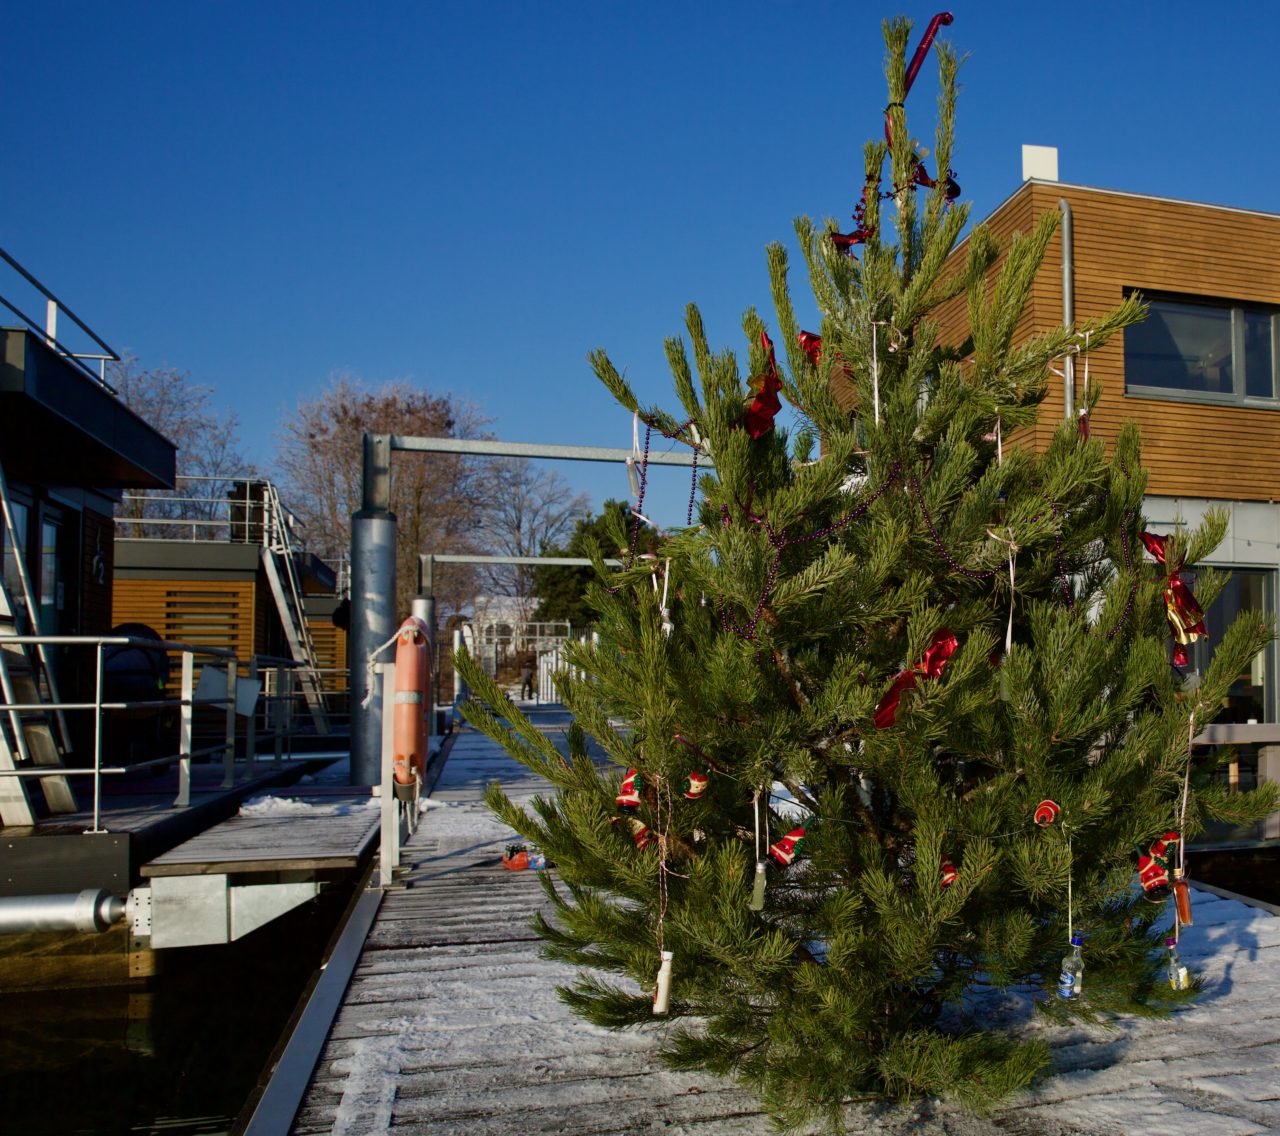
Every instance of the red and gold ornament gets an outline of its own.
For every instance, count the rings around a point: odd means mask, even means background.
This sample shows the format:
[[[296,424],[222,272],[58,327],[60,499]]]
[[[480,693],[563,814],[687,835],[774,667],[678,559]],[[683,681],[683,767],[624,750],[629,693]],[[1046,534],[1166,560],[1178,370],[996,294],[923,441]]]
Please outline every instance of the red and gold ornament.
[[[1180,574],[1183,567],[1181,560],[1176,566],[1170,566],[1165,558],[1168,537],[1144,532],[1139,536],[1149,552],[1168,572],[1166,586],[1163,593],[1167,618],[1174,641],[1173,662],[1176,667],[1187,667],[1190,661],[1188,646],[1207,634],[1203,610]]]
[[[876,729],[885,729],[895,724],[898,705],[902,695],[916,686],[919,678],[935,679],[941,675],[946,664],[958,647],[958,638],[949,628],[941,628],[935,635],[922,660],[895,676],[890,688],[882,698],[876,708],[873,719]]]
[[[1050,826],[1057,818],[1061,809],[1055,801],[1047,799],[1039,803],[1034,814],[1035,823],[1042,827]]]
[[[790,865],[801,850],[807,831],[802,827],[797,827],[769,847],[769,851],[776,861],[784,866]]]
[[[958,877],[958,872],[953,862],[947,858],[943,858],[941,862],[941,871],[940,886],[944,888],[949,887],[957,881]]]

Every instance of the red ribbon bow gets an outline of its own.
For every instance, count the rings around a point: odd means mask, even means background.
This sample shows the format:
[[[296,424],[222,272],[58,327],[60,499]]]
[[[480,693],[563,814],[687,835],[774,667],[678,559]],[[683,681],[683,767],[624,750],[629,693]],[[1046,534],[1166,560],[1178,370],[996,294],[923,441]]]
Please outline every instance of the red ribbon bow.
[[[1207,634],[1203,610],[1180,574],[1183,563],[1170,567],[1166,559],[1166,548],[1168,537],[1144,532],[1138,535],[1157,562],[1168,569],[1167,583],[1163,595],[1166,606],[1166,615],[1175,644],[1173,655],[1174,666],[1184,667],[1189,664],[1188,646]]]
[[[935,635],[922,660],[909,669],[899,672],[876,708],[873,720],[877,730],[895,725],[897,708],[902,694],[916,686],[919,677],[934,679],[941,675],[946,664],[958,647],[958,638],[949,628],[941,628]]]
[[[764,373],[749,380],[756,395],[744,416],[743,423],[751,438],[759,439],[773,429],[774,419],[782,407],[778,395],[781,388],[781,382],[776,363],[773,345],[766,332],[762,331],[761,341],[767,355],[767,365]]]
[[[913,174],[914,183],[924,188],[934,188],[938,182],[929,175],[922,162],[917,162]],[[959,185],[954,179],[954,171],[949,171],[943,180],[945,197],[948,202],[956,200],[960,196],[961,190]]]

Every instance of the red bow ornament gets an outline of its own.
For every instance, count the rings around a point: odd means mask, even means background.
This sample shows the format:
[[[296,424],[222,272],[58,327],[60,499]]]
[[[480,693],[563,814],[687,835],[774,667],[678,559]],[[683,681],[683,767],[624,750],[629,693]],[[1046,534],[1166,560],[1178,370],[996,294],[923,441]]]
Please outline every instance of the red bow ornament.
[[[938,182],[930,176],[922,162],[918,161],[915,166],[912,179],[915,184],[924,188],[935,188]],[[961,195],[961,189],[959,185],[954,179],[954,171],[949,170],[943,180],[945,199],[949,202],[956,200]]]
[[[909,669],[899,672],[876,708],[873,719],[877,730],[895,725],[897,708],[902,694],[916,686],[920,677],[932,679],[940,676],[947,662],[958,648],[958,639],[949,628],[941,628],[935,635],[922,660]]]
[[[1183,668],[1189,664],[1188,646],[1207,634],[1203,610],[1180,575],[1182,562],[1171,568],[1166,562],[1166,548],[1168,537],[1142,532],[1140,537],[1148,551],[1168,572],[1166,586],[1163,593],[1167,617],[1175,644],[1173,655],[1173,664]]]
[[[757,439],[770,432],[774,425],[774,419],[782,407],[779,396],[781,385],[773,345],[766,332],[762,331],[761,342],[768,358],[764,374],[750,378],[750,385],[754,393],[754,398],[744,415],[743,424],[750,436]]]

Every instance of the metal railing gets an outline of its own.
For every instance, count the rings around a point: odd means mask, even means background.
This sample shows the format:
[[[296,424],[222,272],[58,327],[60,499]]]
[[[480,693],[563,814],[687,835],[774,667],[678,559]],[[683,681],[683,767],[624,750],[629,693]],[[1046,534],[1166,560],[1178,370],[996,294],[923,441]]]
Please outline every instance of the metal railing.
[[[0,770],[0,776],[37,779],[83,777],[93,779],[92,833],[102,833],[102,779],[178,764],[178,786],[173,806],[185,809],[191,801],[191,767],[193,759],[223,753],[223,788],[232,788],[236,781],[237,699],[241,679],[239,661],[232,650],[142,637],[110,636],[5,636],[5,643],[27,646],[90,648],[94,651],[94,701],[46,701],[23,704],[0,699],[0,714],[8,715],[15,732],[23,730],[22,714],[33,712],[93,712],[92,766],[86,768],[55,765]],[[112,646],[181,654],[179,698],[108,700],[103,693],[107,678],[105,651]],[[104,721],[110,713],[178,708],[178,752],[125,764],[104,765]],[[290,721],[290,712],[280,707],[292,701],[291,682],[286,678],[298,664],[290,660],[258,655],[247,663],[247,681],[253,682],[254,709],[246,717],[244,753],[250,774],[256,758],[258,712],[260,708],[274,736],[275,762],[282,762]],[[200,706],[224,708],[223,730],[217,743],[195,747],[195,711]],[[198,656],[208,660],[200,665],[201,676],[223,683],[217,695],[201,694],[196,674]],[[274,692],[259,692],[257,682],[268,673],[274,676]]]
[[[119,362],[121,357],[64,303],[4,249],[0,248],[0,259],[18,274],[26,284],[31,286],[44,298],[46,305],[46,318],[43,326],[26,314],[11,301],[0,295],[0,303],[70,363],[83,373],[87,378],[114,396],[119,392],[105,379],[106,362]],[[100,353],[74,351],[57,339],[57,324],[60,311],[68,318],[101,349]],[[97,374],[86,364],[85,360],[98,362],[99,369]]]
[[[306,546],[299,517],[283,503],[273,483],[246,473],[226,476],[178,475],[176,490],[122,493],[121,510],[115,518],[118,539],[162,539],[195,542],[207,541],[261,544],[278,552],[303,552]],[[142,530],[140,534],[129,535],[130,527]]]

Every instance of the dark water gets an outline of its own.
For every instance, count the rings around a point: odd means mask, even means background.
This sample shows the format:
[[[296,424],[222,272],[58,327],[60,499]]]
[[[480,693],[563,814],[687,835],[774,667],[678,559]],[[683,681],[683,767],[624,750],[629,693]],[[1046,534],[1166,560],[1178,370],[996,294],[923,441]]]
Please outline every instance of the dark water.
[[[328,886],[315,900],[227,946],[175,949],[159,954],[159,973],[140,987],[0,996],[0,1132],[35,1136],[76,1134],[161,1133],[185,1136],[227,1133],[253,1090],[302,993],[317,970],[325,948],[352,893],[354,883]]]

